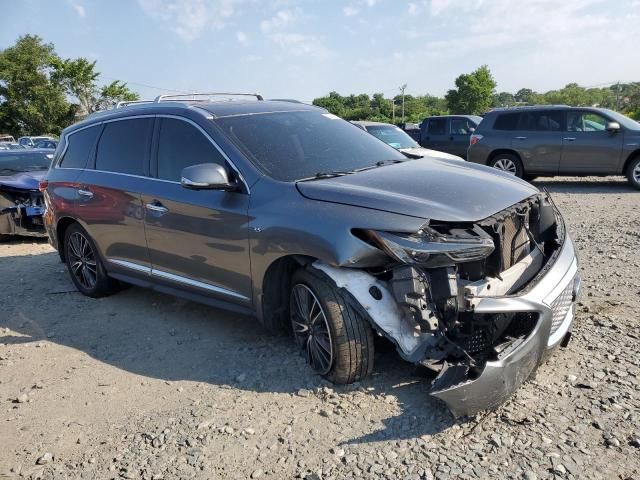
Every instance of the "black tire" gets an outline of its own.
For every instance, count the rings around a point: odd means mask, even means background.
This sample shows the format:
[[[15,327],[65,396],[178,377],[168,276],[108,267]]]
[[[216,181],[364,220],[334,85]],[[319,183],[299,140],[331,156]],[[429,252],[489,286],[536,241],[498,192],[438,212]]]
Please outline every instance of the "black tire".
[[[523,167],[521,160],[516,155],[510,154],[498,154],[488,162],[488,166],[492,167],[505,172],[513,174],[519,178],[523,178],[525,173]]]
[[[78,224],[72,224],[66,229],[64,237],[64,253],[67,269],[76,288],[84,295],[94,298],[98,298],[110,295],[116,290],[117,282],[108,276],[94,242],[85,230]]]
[[[627,168],[626,176],[628,181],[631,186],[637,189],[640,189],[640,155],[638,155],[633,159],[632,159]]]
[[[301,269],[295,272],[293,276],[290,298],[290,316],[295,339],[299,347],[306,353],[307,361],[315,371],[330,381],[337,384],[349,384],[364,378],[372,372],[374,359],[374,336],[368,321],[351,306],[348,300],[332,280],[318,272]],[[301,330],[301,316],[296,297],[297,292],[305,292],[309,290],[321,308],[321,312],[326,320],[330,341],[331,359],[328,365],[315,365],[311,358],[309,343],[313,333],[309,334]],[[319,327],[320,332],[316,337],[324,338],[321,327]],[[313,325],[320,325],[321,321],[317,321]],[[313,305],[306,309],[313,311]],[[308,327],[310,332],[315,327]]]
[[[533,182],[538,177],[537,175],[525,174],[523,178],[527,181],[529,182]]]

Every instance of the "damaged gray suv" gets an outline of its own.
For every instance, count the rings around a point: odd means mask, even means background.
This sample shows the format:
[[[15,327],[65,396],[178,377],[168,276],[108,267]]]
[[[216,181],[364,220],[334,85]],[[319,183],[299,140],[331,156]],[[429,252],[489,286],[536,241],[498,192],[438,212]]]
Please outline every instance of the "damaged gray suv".
[[[93,115],[63,132],[57,154],[43,184],[46,229],[79,292],[96,298],[113,292],[120,281],[255,315],[269,330],[289,329],[314,372],[341,384],[359,381],[373,370],[375,335],[391,340],[402,359],[438,370],[431,393],[446,402],[456,416],[499,406],[536,368],[549,351],[569,340],[580,283],[575,251],[561,217],[549,195],[502,171],[450,159],[411,159],[346,121],[318,108],[297,103],[256,99],[215,101],[215,94],[164,97]]]

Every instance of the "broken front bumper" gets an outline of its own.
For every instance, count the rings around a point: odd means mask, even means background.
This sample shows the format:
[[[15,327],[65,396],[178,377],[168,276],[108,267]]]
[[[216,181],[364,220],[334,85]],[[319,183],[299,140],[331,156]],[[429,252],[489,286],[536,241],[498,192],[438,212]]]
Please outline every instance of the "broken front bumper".
[[[580,283],[577,260],[573,244],[567,234],[564,245],[554,263],[540,280],[531,288],[519,295],[480,298],[475,305],[475,313],[482,314],[512,313],[516,312],[531,313],[537,316],[537,321],[532,331],[516,346],[507,350],[493,360],[487,361],[482,371],[475,379],[467,380],[458,367],[445,367],[434,383],[431,394],[444,401],[455,416],[471,415],[480,411],[494,408],[501,404],[526,380],[544,359],[547,352],[563,342],[571,330],[575,311],[575,301],[579,293]]]

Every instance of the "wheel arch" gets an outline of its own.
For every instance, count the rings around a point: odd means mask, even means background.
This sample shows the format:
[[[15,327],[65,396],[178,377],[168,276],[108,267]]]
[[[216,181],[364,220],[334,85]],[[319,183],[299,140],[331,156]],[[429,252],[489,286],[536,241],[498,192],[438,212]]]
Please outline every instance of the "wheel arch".
[[[630,153],[627,158],[625,162],[622,170],[622,174],[625,175],[628,173],[628,169],[633,161],[639,157],[640,155],[640,148],[639,148]]]
[[[71,217],[63,217],[58,220],[56,226],[56,241],[58,253],[62,262],[65,262],[64,245],[64,240],[66,231],[70,225],[75,223],[80,224],[77,220]]]
[[[499,148],[501,149],[496,149],[491,152],[487,158],[485,165],[488,165],[493,159],[499,155],[503,154],[507,154],[516,156],[520,161],[521,165],[522,163],[522,158],[520,154],[515,150],[506,148]],[[524,164],[523,167],[524,169]]]

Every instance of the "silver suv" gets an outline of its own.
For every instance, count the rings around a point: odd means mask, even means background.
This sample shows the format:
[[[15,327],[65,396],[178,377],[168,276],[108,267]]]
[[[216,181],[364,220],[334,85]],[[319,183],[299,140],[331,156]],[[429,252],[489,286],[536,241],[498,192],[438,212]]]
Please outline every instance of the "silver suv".
[[[491,166],[523,178],[530,178],[540,175],[625,175],[632,186],[640,190],[640,124],[623,115],[607,109],[560,106],[539,106],[495,110],[487,114],[471,137],[467,160],[471,162]]]

